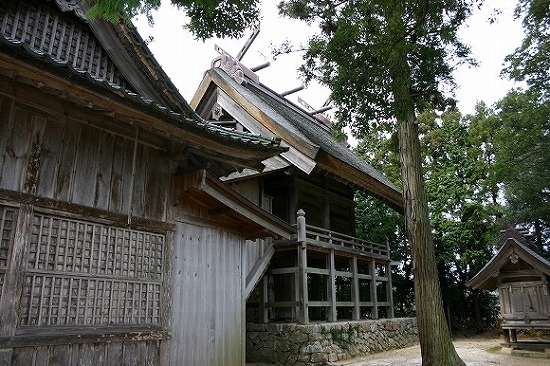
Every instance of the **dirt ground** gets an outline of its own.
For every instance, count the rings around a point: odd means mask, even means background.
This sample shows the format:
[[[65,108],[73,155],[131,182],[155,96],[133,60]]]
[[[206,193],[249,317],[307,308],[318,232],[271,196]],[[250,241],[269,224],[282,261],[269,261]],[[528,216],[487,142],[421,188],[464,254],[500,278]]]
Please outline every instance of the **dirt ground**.
[[[507,366],[550,366],[550,353],[538,352],[523,352],[515,351],[513,355],[509,348],[503,348],[501,345],[502,340],[495,338],[471,338],[469,339],[458,339],[453,342],[458,353],[468,366],[492,366],[496,365]],[[380,353],[356,359],[343,361],[336,364],[342,366],[421,366],[420,346],[413,346],[407,348]]]

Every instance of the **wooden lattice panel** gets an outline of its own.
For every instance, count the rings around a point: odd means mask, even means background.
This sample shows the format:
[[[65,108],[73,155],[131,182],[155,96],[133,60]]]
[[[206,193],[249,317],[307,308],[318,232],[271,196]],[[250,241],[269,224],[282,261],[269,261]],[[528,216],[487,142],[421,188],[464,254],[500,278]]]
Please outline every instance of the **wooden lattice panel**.
[[[1,295],[4,282],[5,274],[7,267],[9,252],[13,242],[13,238],[15,227],[15,223],[17,215],[17,210],[14,208],[0,205],[0,295]]]
[[[36,213],[33,217],[31,238],[28,246],[23,293],[21,303],[20,326],[43,325],[96,325],[119,324],[160,324],[160,303],[165,239],[163,235],[114,227],[108,225]]]

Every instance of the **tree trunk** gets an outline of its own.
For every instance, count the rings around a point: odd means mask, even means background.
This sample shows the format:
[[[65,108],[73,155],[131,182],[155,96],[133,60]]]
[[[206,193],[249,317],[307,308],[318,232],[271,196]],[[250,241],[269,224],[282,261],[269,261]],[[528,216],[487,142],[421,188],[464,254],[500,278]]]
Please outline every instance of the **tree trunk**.
[[[398,121],[398,134],[405,209],[406,231],[411,247],[414,277],[416,310],[423,366],[465,366],[454,348],[449,330],[446,323],[443,306],[430,223],[429,222],[427,197],[422,172],[420,145],[415,113],[413,108],[409,108],[406,118]],[[407,104],[412,105],[411,101],[403,101]]]

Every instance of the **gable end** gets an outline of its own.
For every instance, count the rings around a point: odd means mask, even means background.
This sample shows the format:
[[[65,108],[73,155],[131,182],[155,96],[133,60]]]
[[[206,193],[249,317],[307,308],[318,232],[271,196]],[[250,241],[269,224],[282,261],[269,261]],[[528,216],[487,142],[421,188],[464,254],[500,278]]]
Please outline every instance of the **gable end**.
[[[92,32],[83,20],[68,13],[61,13],[57,8],[54,2],[46,1],[23,1],[14,2],[0,2],[0,33],[7,39],[25,44],[33,51],[48,55],[54,60],[71,65],[74,69],[88,73],[94,79],[104,81],[128,91],[135,92],[131,86]]]

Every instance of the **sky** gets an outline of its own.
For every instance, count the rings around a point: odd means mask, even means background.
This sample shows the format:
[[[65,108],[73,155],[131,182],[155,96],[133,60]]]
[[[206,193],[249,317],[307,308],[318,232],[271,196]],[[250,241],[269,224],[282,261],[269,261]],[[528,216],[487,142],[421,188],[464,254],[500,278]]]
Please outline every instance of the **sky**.
[[[478,100],[491,105],[504,96],[508,90],[514,87],[513,83],[499,76],[506,55],[519,46],[523,35],[520,22],[512,20],[515,0],[486,0],[481,10],[476,11],[459,33],[462,40],[471,47],[473,57],[478,61],[479,67],[459,67],[455,72],[455,78],[458,85],[455,94],[459,109],[463,114],[472,113]],[[165,0],[159,11],[153,13],[154,24],[151,28],[143,16],[133,20],[143,39],[151,39],[148,45],[157,60],[179,90],[183,97],[190,101],[202,78],[205,71],[211,67],[212,60],[219,55],[214,49],[216,44],[231,55],[236,56],[243,46],[249,34],[242,39],[211,39],[203,42],[194,39],[192,35],[184,29],[185,19],[183,12],[173,7]],[[260,23],[260,33],[244,57],[242,63],[250,68],[270,61],[270,66],[257,72],[260,82],[277,92],[283,92],[302,85],[296,70],[301,65],[301,55],[297,53],[280,56],[274,61],[271,52],[273,46],[289,40],[296,44],[304,43],[316,30],[315,26],[309,27],[303,22],[280,17],[277,13],[276,0],[262,0],[262,19]],[[330,95],[328,89],[312,83],[306,89],[286,97],[295,102],[300,97],[315,108],[320,108]],[[490,24],[488,20],[493,11],[497,7],[502,11],[496,23]]]

